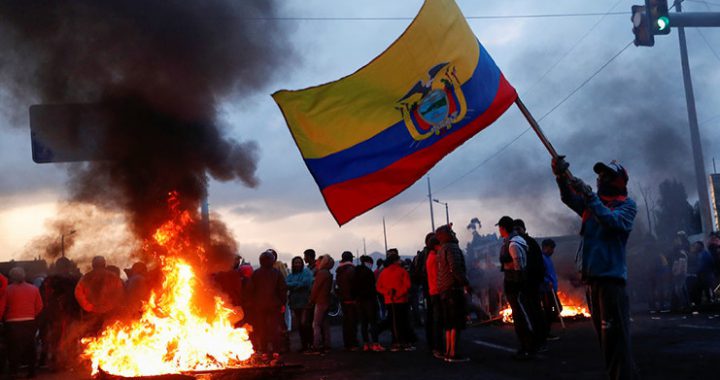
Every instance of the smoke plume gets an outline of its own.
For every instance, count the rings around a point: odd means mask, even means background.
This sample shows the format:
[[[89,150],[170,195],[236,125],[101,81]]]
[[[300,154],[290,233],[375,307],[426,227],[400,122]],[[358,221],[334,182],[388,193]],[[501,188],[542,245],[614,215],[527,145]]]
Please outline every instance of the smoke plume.
[[[265,0],[223,1],[159,1],[115,0],[109,1],[78,0],[57,2],[33,1],[3,1],[0,5],[0,50],[0,87],[13,120],[23,120],[30,104],[93,104],[103,115],[94,138],[94,151],[104,160],[69,165],[69,203],[89,204],[124,214],[131,234],[141,240],[146,239],[168,216],[166,201],[169,191],[179,191],[182,207],[195,213],[207,189],[208,175],[220,181],[239,181],[251,187],[259,183],[255,173],[260,147],[253,141],[240,141],[227,137],[216,117],[219,104],[224,101],[242,101],[244,94],[262,89],[277,69],[292,58],[292,52],[284,37],[285,28],[270,20],[277,14],[277,2]],[[212,239],[227,249],[236,246],[230,234],[223,226],[213,223]],[[83,215],[62,212],[54,224],[65,230]],[[90,238],[91,232],[78,230],[76,240]]]

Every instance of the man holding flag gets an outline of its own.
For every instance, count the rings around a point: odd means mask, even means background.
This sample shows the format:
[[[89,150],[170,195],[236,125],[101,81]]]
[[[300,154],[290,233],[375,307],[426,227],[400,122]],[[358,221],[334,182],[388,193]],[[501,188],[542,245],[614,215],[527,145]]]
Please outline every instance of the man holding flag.
[[[582,218],[582,225],[580,233],[582,237],[581,249],[578,253],[582,277],[588,285],[588,301],[594,325],[604,353],[607,373],[611,379],[633,379],[637,377],[631,350],[629,327],[629,301],[626,289],[627,274],[626,251],[627,240],[632,229],[637,210],[635,202],[627,196],[628,174],[624,167],[614,161],[608,164],[597,162],[593,168],[597,175],[597,193],[580,179],[568,174],[569,165],[561,155],[552,160],[552,170],[556,176],[562,201]]]

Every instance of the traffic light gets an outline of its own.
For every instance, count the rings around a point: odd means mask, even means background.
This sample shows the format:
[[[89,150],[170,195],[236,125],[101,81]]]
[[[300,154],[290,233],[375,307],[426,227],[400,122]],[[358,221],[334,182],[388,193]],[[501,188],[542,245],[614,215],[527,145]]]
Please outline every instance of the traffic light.
[[[669,34],[671,30],[668,12],[668,0],[645,0],[645,6],[650,27],[650,30],[653,35],[664,35]]]
[[[633,5],[631,9],[632,14],[631,18],[633,25],[633,32],[635,36],[634,42],[635,46],[654,46],[654,35],[652,32],[645,6]]]

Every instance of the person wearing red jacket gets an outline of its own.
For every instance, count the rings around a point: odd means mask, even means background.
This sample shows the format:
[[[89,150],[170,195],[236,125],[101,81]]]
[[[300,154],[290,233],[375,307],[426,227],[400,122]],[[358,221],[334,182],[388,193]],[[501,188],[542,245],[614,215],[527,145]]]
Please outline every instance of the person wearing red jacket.
[[[396,249],[390,249],[385,262],[385,267],[380,274],[376,286],[377,291],[382,294],[387,308],[389,312],[388,317],[391,321],[392,335],[392,342],[391,351],[401,351],[399,350],[411,351],[416,349],[411,342],[413,336],[413,332],[410,325],[408,296],[411,284],[409,273],[400,265],[400,257]]]
[[[28,365],[28,377],[34,377],[36,357],[35,344],[35,337],[38,327],[36,319],[42,310],[43,305],[39,289],[25,281],[25,270],[20,267],[15,267],[9,272],[12,283],[7,288],[0,315],[4,320],[6,325],[7,339],[10,348],[8,353],[9,371],[10,378],[14,378],[23,361]]]
[[[444,359],[445,346],[444,343],[444,331],[442,323],[442,305],[438,288],[438,276],[437,253],[441,245],[434,232],[427,236],[426,241],[426,245],[429,249],[425,263],[427,279],[429,300],[426,324],[428,325],[430,332],[428,342],[429,347],[432,351],[433,356],[439,359]]]

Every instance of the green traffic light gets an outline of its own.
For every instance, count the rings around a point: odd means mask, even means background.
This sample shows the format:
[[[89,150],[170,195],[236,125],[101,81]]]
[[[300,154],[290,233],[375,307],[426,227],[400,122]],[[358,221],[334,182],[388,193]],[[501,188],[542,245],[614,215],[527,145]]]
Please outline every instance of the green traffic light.
[[[658,31],[662,31],[669,27],[669,21],[668,17],[662,16],[657,19],[657,23]]]

